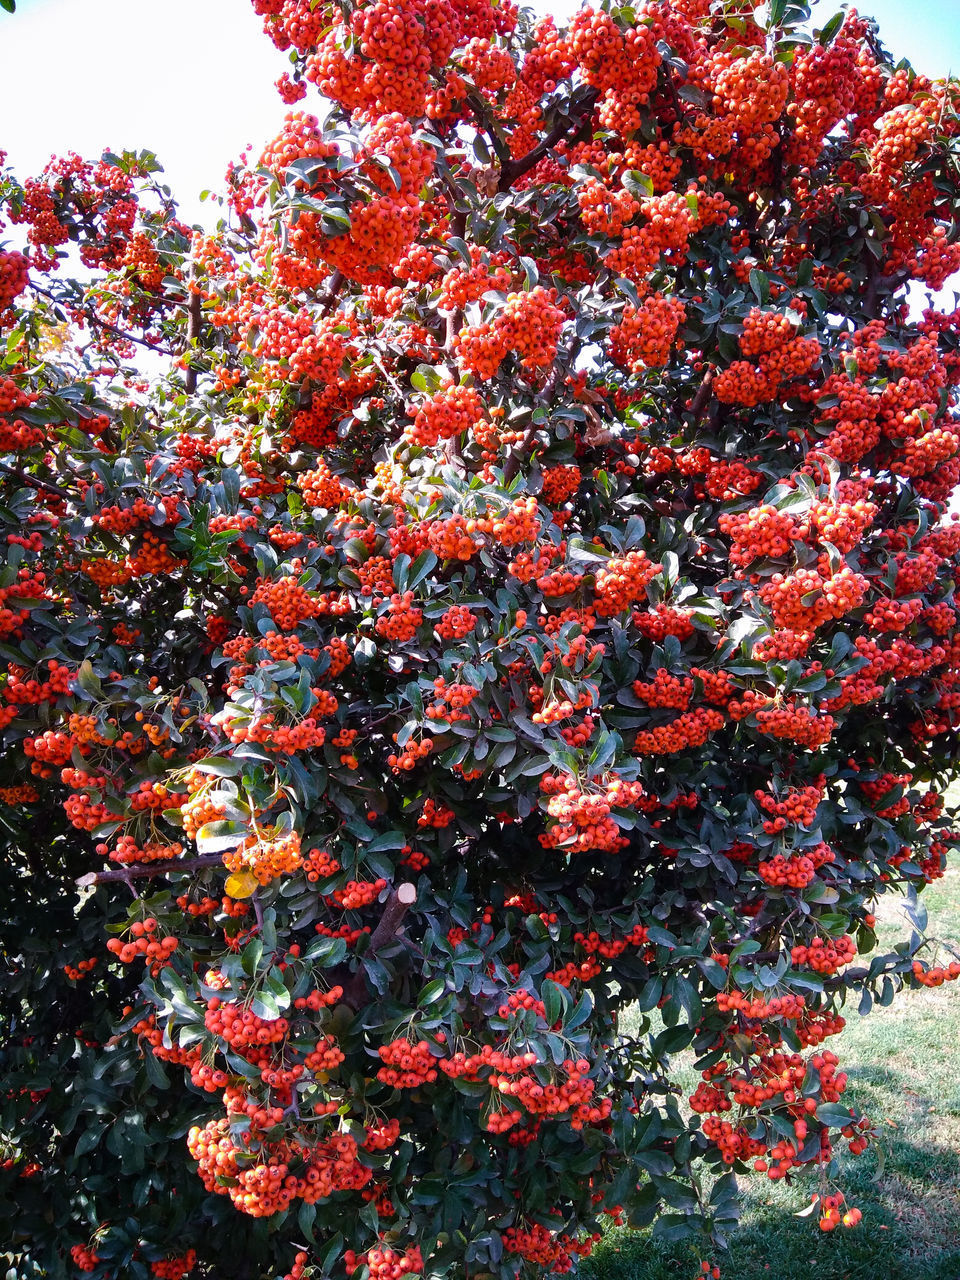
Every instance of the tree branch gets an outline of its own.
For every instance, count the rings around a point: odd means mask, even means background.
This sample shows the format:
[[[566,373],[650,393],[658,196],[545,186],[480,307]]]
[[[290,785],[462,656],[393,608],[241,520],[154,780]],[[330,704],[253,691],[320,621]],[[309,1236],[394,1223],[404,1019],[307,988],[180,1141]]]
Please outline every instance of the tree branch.
[[[83,316],[83,323],[95,331],[100,330],[115,334],[121,339],[139,345],[157,353],[172,356],[176,354],[173,350],[159,345],[145,338],[138,337],[105,320],[92,311],[84,311],[80,306]],[[45,297],[59,307],[76,306],[78,304],[69,304],[57,298],[51,291],[31,282],[30,288],[33,292]]]
[[[411,882],[399,884],[391,893],[386,903],[381,918],[370,936],[370,940],[363,956],[373,956],[382,947],[395,937],[408,910],[416,899],[416,888]],[[343,1001],[356,1010],[360,1008],[367,998],[368,989],[361,956],[361,967],[345,985]]]
[[[335,269],[329,279],[329,283],[327,293],[321,300],[321,314],[326,317],[333,308],[339,296],[340,290],[344,281],[344,277],[342,273],[339,269]]]
[[[188,319],[186,335],[186,339],[188,346],[199,338],[202,313],[202,295],[198,292],[191,292],[188,307]],[[196,368],[189,364],[186,370],[185,387],[187,394],[196,393],[198,376]]]
[[[579,349],[580,340],[574,336],[570,349],[562,354],[558,351],[550,373],[538,397],[539,404],[544,407],[548,407],[562,376]],[[523,457],[532,445],[540,426],[532,423],[521,439],[512,449],[504,467],[504,480],[508,483],[517,475]]]
[[[141,864],[130,864],[121,868],[87,873],[76,880],[76,885],[81,888],[92,887],[103,883],[122,882],[132,878],[151,877],[186,871],[190,871],[222,864],[222,856],[218,854],[206,854],[187,859],[167,860]]]
[[[575,111],[556,124],[547,136],[524,156],[516,160],[510,160],[502,166],[498,189],[501,193],[508,191],[516,180],[535,167],[540,160],[569,133],[573,124],[570,141],[574,140],[581,129],[591,116],[599,96],[599,91],[592,87],[581,100]]]
[[[72,496],[68,491],[55,485],[37,479],[20,470],[15,468],[4,462],[0,462],[0,470],[10,475],[25,485],[39,491],[54,495],[64,501]]]
[[[690,409],[695,425],[699,425],[705,412],[711,396],[714,377],[714,370],[711,368],[706,375],[690,405]]]

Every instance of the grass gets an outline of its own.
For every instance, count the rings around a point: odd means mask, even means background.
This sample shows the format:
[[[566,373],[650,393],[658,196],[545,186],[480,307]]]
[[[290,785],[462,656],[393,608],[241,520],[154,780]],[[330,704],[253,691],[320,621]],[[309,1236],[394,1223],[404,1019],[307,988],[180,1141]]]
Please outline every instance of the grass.
[[[791,1186],[771,1183],[760,1175],[741,1178],[744,1215],[721,1270],[739,1280],[938,1280],[960,1280],[960,982],[929,990],[903,992],[889,1008],[877,1008],[863,1019],[848,1010],[846,1030],[832,1044],[850,1078],[845,1098],[869,1115],[883,1133],[883,1166],[875,1149],[855,1159],[844,1152],[838,1184],[850,1203],[860,1206],[864,1220],[854,1229],[821,1234],[814,1219],[792,1216],[807,1204],[815,1181],[803,1175]],[[635,1232],[611,1229],[581,1271],[590,1280],[692,1280],[696,1270],[689,1247],[662,1244],[648,1231]],[[922,895],[929,914],[928,934],[960,945],[960,868],[956,864]],[[892,898],[877,913],[881,946],[903,935],[909,927],[900,916],[899,900]]]

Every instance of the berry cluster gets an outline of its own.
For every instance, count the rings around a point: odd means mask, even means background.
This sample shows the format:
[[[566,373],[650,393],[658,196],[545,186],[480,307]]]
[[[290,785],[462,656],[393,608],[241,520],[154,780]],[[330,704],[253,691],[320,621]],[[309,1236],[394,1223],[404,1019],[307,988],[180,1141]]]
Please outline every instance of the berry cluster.
[[[791,949],[792,963],[797,966],[806,966],[821,974],[830,975],[836,973],[842,966],[850,963],[856,957],[856,942],[847,934],[836,940],[815,937],[809,945],[799,944]]]

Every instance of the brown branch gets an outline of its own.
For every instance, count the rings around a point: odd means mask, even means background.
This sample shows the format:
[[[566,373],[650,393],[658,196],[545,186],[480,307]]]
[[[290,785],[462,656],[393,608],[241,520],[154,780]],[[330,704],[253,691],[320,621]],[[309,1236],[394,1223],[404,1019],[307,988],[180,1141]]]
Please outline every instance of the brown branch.
[[[575,357],[581,342],[575,337],[568,351],[562,354],[558,352],[550,373],[538,397],[538,402],[541,407],[549,407],[550,402],[566,369]],[[517,475],[524,455],[531,447],[538,432],[542,428],[537,424],[531,424],[519,442],[513,447],[504,467],[504,480],[508,483]]]
[[[575,111],[556,124],[547,136],[524,156],[516,160],[511,160],[503,165],[498,188],[500,192],[507,192],[516,180],[533,168],[569,133],[571,142],[575,140],[579,132],[590,118],[599,97],[599,90],[591,88],[578,105]]]
[[[888,296],[892,297],[896,290],[909,279],[909,272],[904,270],[898,271],[889,276],[885,276],[881,273],[879,263],[868,251],[866,256],[867,270],[867,286],[864,292],[861,305],[863,313],[869,317],[872,316],[878,302],[881,289],[889,289]]]
[[[672,106],[677,118],[677,123],[687,126],[689,125],[689,117],[684,105],[679,96],[677,86],[668,68],[664,65],[663,69],[665,73],[666,89],[671,101]]]
[[[105,320],[91,311],[81,311],[83,323],[90,327],[94,332],[95,337],[100,330],[116,335],[121,341],[127,341],[159,354],[173,356],[177,354],[173,349],[161,345],[149,339],[136,336]],[[53,296],[47,293],[48,298]]]
[[[323,316],[328,315],[333,308],[339,296],[340,290],[344,282],[344,277],[342,273],[339,269],[335,269],[330,277],[328,289],[326,294],[321,300],[321,312]]]
[[[100,319],[87,316],[87,321],[94,329],[105,330],[115,335],[122,341],[129,341],[146,349],[162,355],[172,356],[177,353],[170,348],[162,346],[148,339],[138,337],[125,331],[118,327]]]
[[[196,342],[199,336],[202,316],[202,295],[198,292],[193,292],[190,297],[188,307],[188,319],[186,337],[188,345]],[[196,368],[191,364],[186,368],[185,389],[187,394],[195,394],[197,387],[198,373]]]
[[[460,193],[445,165],[440,168],[441,179],[447,190],[450,210],[450,229],[453,235],[461,239],[465,238],[468,212],[467,208],[461,209],[457,207],[460,199]]]
[[[454,310],[446,315],[444,325],[443,350],[448,356],[452,357],[455,341],[459,331],[461,314],[459,310]]]
[[[199,869],[222,864],[222,856],[218,854],[207,854],[187,859],[157,861],[152,863],[132,864],[120,868],[87,873],[76,880],[76,885],[81,888],[92,887],[102,883],[123,882],[131,878],[162,876],[166,874]]]
[[[710,369],[706,375],[690,405],[690,410],[695,425],[699,425],[702,419],[711,396],[714,377],[714,370]]]
[[[411,882],[405,882],[396,887],[390,894],[381,917],[371,935],[363,957],[375,955],[377,951],[395,937],[408,910],[416,899],[416,888]],[[343,1001],[356,1010],[364,1003],[368,995],[367,983],[361,959],[361,967],[345,985]]]
[[[467,97],[467,103],[473,113],[479,127],[478,132],[484,132],[488,136],[502,171],[504,167],[511,163],[509,146],[497,131],[491,115],[486,109],[486,103],[478,93],[469,93]]]
[[[0,462],[0,469],[25,485],[39,491],[54,495],[63,500],[67,499],[72,496],[68,491],[55,485],[37,479],[13,467],[6,463]]]
[[[553,397],[565,368],[574,358],[579,348],[579,340],[575,339],[569,351],[565,353],[563,360],[557,359],[544,385],[539,398],[543,404],[547,405]]]
[[[146,338],[140,338],[105,320],[92,311],[84,310],[82,303],[70,303],[58,298],[51,291],[31,282],[30,291],[47,298],[57,306],[66,309],[71,309],[80,314],[82,318],[81,323],[94,330],[94,340],[96,340],[96,330],[102,330],[115,334],[121,339],[144,347],[149,350],[171,356],[177,354],[170,349],[160,346]]]

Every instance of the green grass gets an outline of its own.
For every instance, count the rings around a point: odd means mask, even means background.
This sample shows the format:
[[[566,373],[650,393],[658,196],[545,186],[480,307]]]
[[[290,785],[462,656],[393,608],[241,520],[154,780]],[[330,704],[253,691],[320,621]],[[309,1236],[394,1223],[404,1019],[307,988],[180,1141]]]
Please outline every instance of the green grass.
[[[743,1221],[721,1266],[725,1277],[752,1280],[960,1280],[960,982],[929,990],[901,993],[890,1008],[878,1008],[862,1020],[848,1007],[846,1029],[832,1044],[850,1078],[845,1099],[868,1114],[883,1133],[884,1168],[874,1148],[858,1158],[847,1156],[844,1143],[838,1186],[864,1212],[860,1226],[826,1235],[818,1230],[815,1218],[796,1219],[816,1184],[810,1176],[800,1176],[793,1185],[773,1184],[759,1174],[742,1178]],[[592,1280],[693,1280],[696,1269],[689,1247],[663,1245],[648,1231],[611,1230],[581,1271]],[[929,913],[928,934],[960,944],[960,869],[955,865],[922,896]],[[892,896],[877,913],[881,945],[903,936],[909,926],[899,917],[899,900]]]

